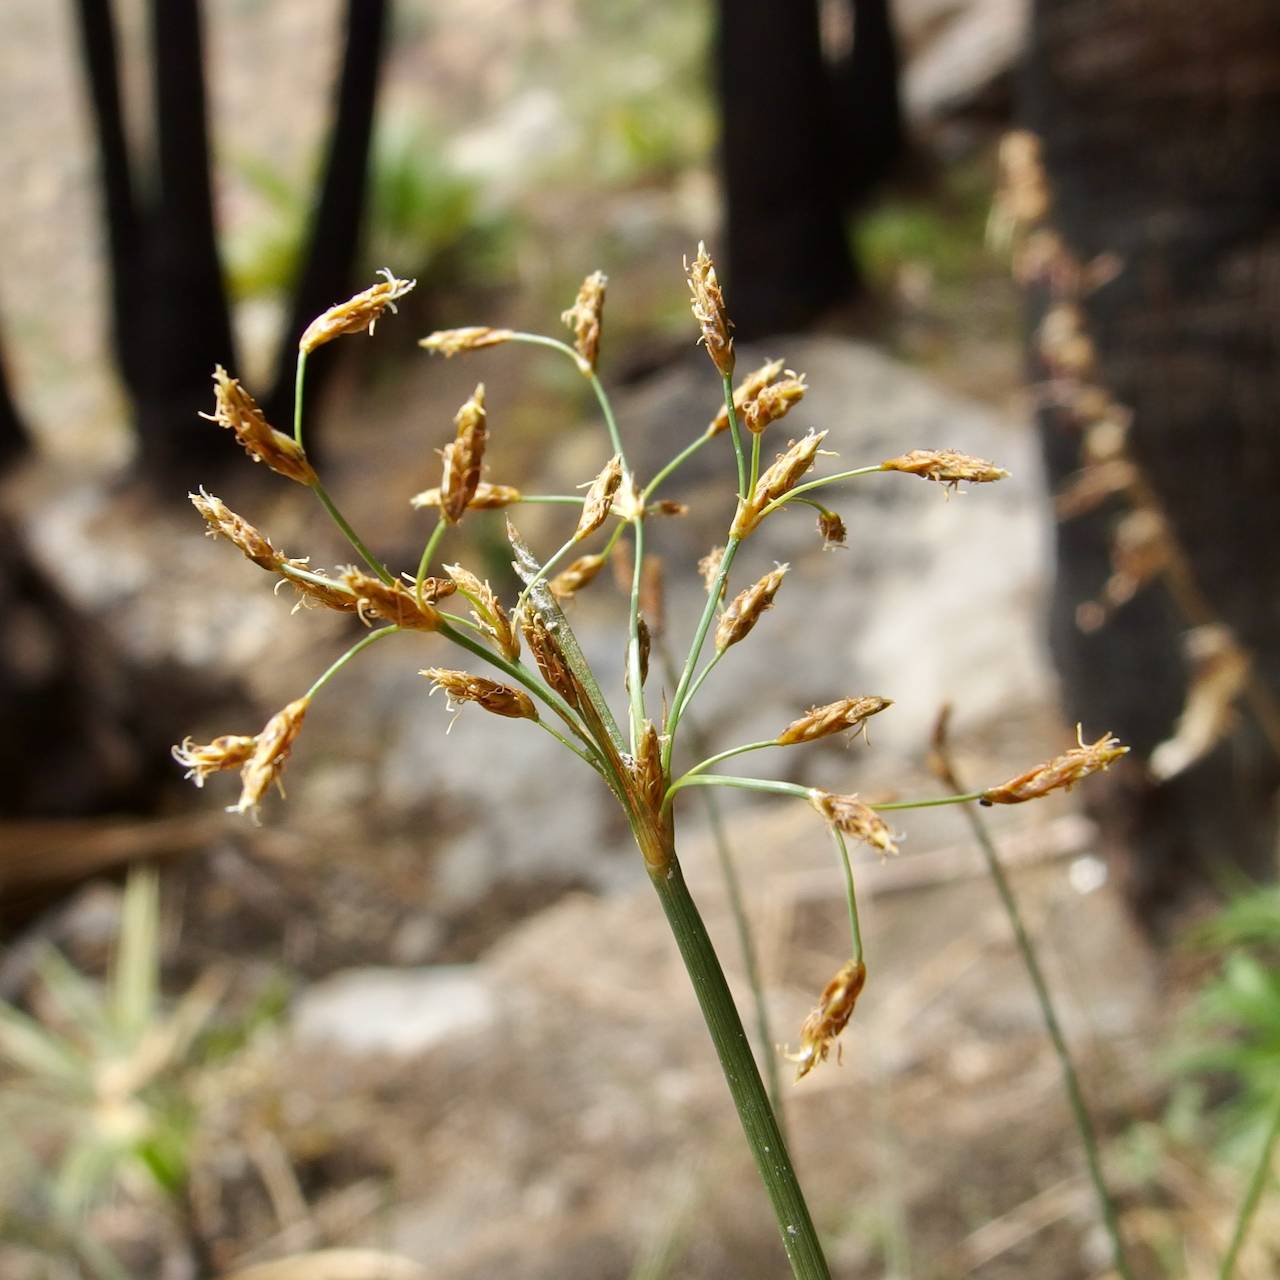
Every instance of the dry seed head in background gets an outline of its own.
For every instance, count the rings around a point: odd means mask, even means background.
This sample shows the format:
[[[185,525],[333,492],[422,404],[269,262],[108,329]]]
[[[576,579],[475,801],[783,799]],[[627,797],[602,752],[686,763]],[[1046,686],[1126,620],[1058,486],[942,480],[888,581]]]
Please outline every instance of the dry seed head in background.
[[[511,340],[514,335],[512,330],[482,326],[473,326],[433,332],[417,344],[422,348],[449,358],[457,354],[501,345]]]
[[[801,400],[808,389],[803,374],[795,375],[788,370],[787,376],[762,388],[758,394],[744,405],[741,420],[746,429],[754,434],[761,434],[769,424],[784,417],[793,405]]]
[[[1096,772],[1105,770],[1116,760],[1128,752],[1129,748],[1108,733],[1092,744],[1084,744],[1081,725],[1077,725],[1077,747],[982,793],[980,801],[983,805],[1021,803],[1040,798],[1057,789],[1069,789],[1076,783]]]
[[[744,538],[758,526],[768,505],[792,490],[812,466],[827,432],[810,432],[798,441],[790,441],[788,446],[760,476],[754,491],[747,499],[740,499],[730,534],[737,538]]]
[[[456,432],[454,441],[446,445],[442,451],[442,477],[440,487],[440,508],[443,519],[452,525],[458,523],[475,496],[481,479],[484,455],[487,439],[487,417],[484,407],[484,384],[478,384],[471,396],[460,408],[454,419]]]
[[[796,1081],[800,1080],[817,1065],[828,1058],[832,1041],[842,1032],[849,1021],[866,980],[866,967],[861,961],[849,960],[834,976],[821,993],[818,1004],[807,1017],[801,1029],[801,1048],[795,1053],[786,1052],[785,1057],[797,1064]]]
[[[468,510],[480,510],[499,509],[520,502],[522,496],[520,490],[512,486],[495,484],[482,481],[477,484],[475,491],[467,504]],[[430,488],[411,497],[411,505],[417,509],[432,508],[439,508],[441,504],[441,492],[439,488]]]
[[[963,482],[990,483],[1008,477],[1010,473],[988,461],[953,450],[914,450],[880,463],[880,470],[895,471],[913,475],[954,488]]]
[[[314,485],[317,477],[303,450],[293,438],[278,431],[269,424],[253,397],[221,366],[216,366],[214,371],[215,409],[213,414],[199,415],[232,431],[237,440],[253,460],[262,463],[275,472],[306,486]]]
[[[884,820],[869,806],[853,795],[839,795],[815,789],[809,794],[813,805],[826,820],[844,834],[870,846],[884,855],[899,853],[892,831]]]
[[[726,549],[725,546],[715,546],[704,556],[699,561],[697,567],[699,573],[702,578],[706,592],[710,592],[715,584]],[[720,593],[722,600],[727,590],[727,580],[721,582]]]
[[[372,336],[377,321],[389,307],[395,313],[395,302],[413,289],[417,282],[396,278],[387,268],[378,272],[385,278],[346,301],[331,308],[311,322],[300,338],[299,350],[308,353],[340,336],[367,331]]]
[[[561,321],[574,332],[576,350],[584,373],[594,372],[597,364],[601,329],[601,322],[607,284],[607,276],[598,270],[585,278],[579,289],[574,305],[561,314]]]
[[[892,705],[892,700],[876,696],[844,698],[823,706],[813,708],[804,716],[792,722],[775,740],[778,745],[791,745],[810,742],[851,729],[865,733],[867,720]]]
[[[358,613],[366,623],[370,614],[405,629],[428,631],[438,631],[441,619],[439,612],[429,603],[419,600],[414,590],[399,582],[388,583],[355,567],[349,567],[341,572],[341,581],[355,595]]]
[[[639,606],[652,636],[661,637],[665,630],[666,618],[664,574],[664,562],[658,555],[651,554],[643,558],[639,597]]]
[[[768,362],[748,375],[736,388],[733,395],[735,413],[740,419],[745,405],[754,400],[761,391],[776,379],[783,369],[785,362],[781,359],[768,361]],[[716,415],[707,427],[706,434],[712,437],[729,429],[728,407],[722,403]]]
[[[574,536],[575,541],[585,538],[601,526],[608,517],[614,496],[620,486],[623,476],[621,457],[614,455],[591,484],[584,499],[583,507]]]
[[[288,558],[274,548],[269,539],[242,517],[232,511],[218,498],[202,488],[199,493],[188,493],[189,499],[204,518],[208,526],[207,533],[213,537],[221,536],[232,542],[250,561],[274,573],[285,563],[289,563]]]
[[[734,369],[734,350],[730,332],[732,325],[728,317],[723,296],[714,265],[701,241],[693,265],[685,263],[692,299],[691,310],[701,329],[701,341],[722,376],[731,377]]]
[[[602,554],[591,554],[576,558],[558,574],[551,578],[549,585],[551,592],[560,600],[570,599],[596,577],[607,561],[607,557]]]
[[[1120,459],[1087,466],[1076,473],[1055,499],[1055,515],[1064,520],[1078,517],[1095,509],[1110,497],[1129,492],[1140,477],[1136,467],[1130,462]]]
[[[530,697],[522,691],[488,678],[456,670],[441,668],[428,668],[418,673],[433,682],[433,689],[444,689],[449,709],[458,709],[459,704],[474,703],[493,714],[509,718],[538,720],[537,711]]]
[[[507,612],[487,580],[483,581],[460,565],[454,564],[444,566],[457,588],[472,606],[472,614],[479,625],[495,640],[504,656],[513,662],[520,655],[520,643],[518,635]]]
[[[229,811],[256,814],[267,791],[273,784],[280,786],[280,779],[294,742],[300,731],[310,700],[308,695],[292,702],[271,718],[256,737],[253,752],[241,769],[242,791],[238,804],[229,807]]]
[[[171,754],[178,763],[187,769],[186,778],[193,780],[197,787],[203,787],[205,778],[214,773],[241,768],[253,753],[257,740],[251,736],[223,735],[206,744],[199,744],[189,737],[184,739],[182,743],[171,748]]]
[[[722,651],[744,639],[748,635],[764,612],[771,608],[776,594],[789,567],[786,563],[782,564],[737,595],[723,611],[718,621],[715,633],[715,644],[717,651]]]

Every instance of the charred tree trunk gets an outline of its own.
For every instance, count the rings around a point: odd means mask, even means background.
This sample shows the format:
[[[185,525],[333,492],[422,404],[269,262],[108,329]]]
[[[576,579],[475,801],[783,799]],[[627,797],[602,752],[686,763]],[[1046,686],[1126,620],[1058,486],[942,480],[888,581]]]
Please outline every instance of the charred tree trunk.
[[[838,165],[844,179],[844,197],[848,208],[857,210],[872,197],[892,171],[904,150],[904,134],[898,87],[899,58],[887,0],[850,0],[854,38],[851,52],[833,67],[833,95],[841,137],[841,153]]]
[[[11,392],[3,359],[0,352],[0,473],[2,473],[29,449],[29,436]]]
[[[348,0],[345,50],[323,184],[310,231],[307,252],[282,344],[275,385],[267,403],[268,418],[283,426],[292,420],[294,397],[294,367],[299,336],[314,317],[354,292],[353,274],[363,223],[375,105],[387,25],[387,0]],[[308,362],[308,390],[313,396],[327,376],[337,352],[321,348]]]
[[[802,327],[833,306],[854,297],[859,283],[846,236],[843,178],[839,168],[839,133],[831,107],[814,0],[720,0],[716,55],[722,118],[721,164],[726,212],[726,274],[731,312],[740,338],[747,339]]]
[[[1025,93],[1028,123],[1043,137],[1045,163],[1056,194],[1054,221],[1078,255],[1115,252],[1124,260],[1123,273],[1084,304],[1101,363],[1101,383],[1134,411],[1133,450],[1162,499],[1209,600],[1252,654],[1262,678],[1280,688],[1280,317],[1280,166],[1276,165],[1275,122],[1280,116],[1280,10],[1272,0],[1226,0],[1209,10],[1184,0],[1037,0]],[[1255,877],[1273,875],[1280,766],[1245,713],[1237,733],[1198,765],[1163,786],[1143,780],[1140,767],[1114,771],[1115,786],[1098,810],[1106,838],[1122,851],[1131,898],[1148,919],[1233,863]],[[1188,682],[1179,650],[1186,624],[1160,586],[1149,587],[1091,636],[1075,626],[1076,605],[1095,596],[1108,571],[1108,533],[1105,515],[1061,526],[1051,630],[1069,712],[1094,730],[1113,729],[1143,758],[1172,731]],[[1079,465],[1078,441],[1049,413],[1043,425],[1046,454],[1054,482]]]

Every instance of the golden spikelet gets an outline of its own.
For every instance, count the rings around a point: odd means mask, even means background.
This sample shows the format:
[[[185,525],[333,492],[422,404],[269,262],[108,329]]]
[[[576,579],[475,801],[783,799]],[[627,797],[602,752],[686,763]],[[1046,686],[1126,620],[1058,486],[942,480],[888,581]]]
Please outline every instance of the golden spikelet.
[[[782,564],[737,595],[725,608],[718,621],[715,634],[715,644],[717,651],[722,651],[739,642],[748,635],[764,612],[772,607],[773,600],[790,565]]]
[[[425,350],[449,358],[457,354],[500,345],[510,341],[514,335],[512,330],[485,326],[472,326],[434,332],[419,341],[418,345]]]
[[[170,749],[173,758],[188,771],[184,777],[194,780],[196,787],[203,787],[206,776],[219,772],[241,768],[252,755],[256,744],[256,739],[251,736],[223,735],[206,744],[197,744],[189,737]]]
[[[498,509],[521,502],[521,491],[513,486],[494,484],[482,481],[477,484],[475,491],[467,504],[467,508],[472,510]],[[441,492],[438,487],[425,490],[415,495],[411,500],[411,505],[419,509],[441,507]]]
[[[816,790],[810,793],[811,802],[826,821],[846,835],[874,848],[882,854],[897,854],[898,850],[893,834],[886,822],[870,807],[853,795],[842,795]]]
[[[419,601],[414,589],[400,582],[385,583],[379,578],[351,566],[341,573],[341,581],[355,595],[357,611],[367,624],[370,614],[402,628],[426,631],[438,631],[441,621],[440,613],[428,601]]]
[[[823,432],[810,432],[798,441],[790,442],[787,449],[762,473],[752,494],[746,499],[740,499],[730,534],[739,539],[748,535],[760,522],[768,505],[791,491],[813,464],[821,444],[827,433]]]
[[[578,707],[580,701],[578,687],[554,637],[540,615],[521,612],[520,617],[520,627],[525,641],[534,657],[538,667],[548,685],[572,707]]]
[[[300,731],[310,700],[309,694],[292,702],[271,718],[256,737],[253,751],[243,766],[241,772],[242,789],[239,801],[229,811],[256,814],[267,791],[273,784],[280,786],[280,778],[294,743]]]
[[[1105,734],[1093,744],[1084,744],[1081,725],[1077,725],[1077,746],[1004,783],[983,792],[979,801],[984,805],[1021,803],[1040,798],[1058,789],[1069,789],[1084,778],[1107,768],[1130,750],[1110,734]]]
[[[741,422],[753,434],[761,434],[771,422],[781,419],[791,407],[802,399],[807,390],[803,374],[797,376],[788,372],[786,377],[762,388],[758,394],[744,405]]]
[[[346,301],[331,308],[311,322],[300,338],[299,349],[305,354],[343,335],[367,331],[372,335],[377,321],[388,308],[395,313],[395,302],[413,289],[417,282],[396,278],[387,268],[378,272],[385,278]]]
[[[223,536],[235,545],[249,560],[270,571],[276,571],[287,562],[287,557],[275,549],[268,538],[240,516],[231,510],[218,498],[202,488],[199,493],[188,493],[189,499],[207,522],[209,536]]]
[[[861,961],[849,960],[836,974],[821,993],[818,1003],[802,1024],[800,1049],[796,1053],[786,1052],[785,1057],[797,1064],[796,1081],[800,1080],[813,1068],[828,1058],[832,1042],[842,1032],[849,1021],[866,980],[866,967]]]
[[[823,550],[832,550],[846,548],[847,530],[843,520],[837,513],[824,508],[819,511],[817,519],[818,530],[823,539]]]
[[[989,483],[1008,477],[1010,473],[986,460],[952,450],[913,450],[880,463],[880,470],[900,472],[917,476],[955,488],[962,482]]]
[[[640,798],[651,813],[656,814],[660,812],[665,792],[665,781],[661,756],[661,740],[657,728],[651,720],[645,719],[641,725],[631,769]]]
[[[514,662],[520,655],[520,640],[508,614],[487,580],[483,581],[459,564],[444,566],[447,572],[461,593],[472,606],[472,615],[480,625],[493,639],[504,656]]]
[[[570,599],[596,577],[607,561],[607,557],[602,554],[592,554],[577,558],[558,574],[551,578],[549,585],[550,589],[557,599],[564,600]]]
[[[359,612],[360,599],[354,592],[337,582],[318,582],[314,579],[324,575],[314,575],[306,579],[286,576],[286,580],[296,589],[299,598],[295,611],[299,607],[309,608],[322,607],[341,612]]]
[[[484,407],[484,384],[478,384],[471,396],[460,408],[454,419],[456,431],[455,439],[442,450],[442,478],[440,488],[440,508],[443,519],[453,525],[460,520],[475,496],[480,482],[487,437],[487,417]]]
[[[867,720],[892,705],[892,700],[876,696],[844,698],[823,706],[813,708],[804,716],[792,722],[775,740],[778,745],[791,745],[810,742],[851,729],[865,733]]]
[[[733,399],[735,414],[741,422],[744,407],[755,399],[765,387],[772,383],[783,370],[784,363],[782,359],[768,361],[746,377],[734,390]],[[706,429],[706,434],[710,436],[717,435],[727,430],[729,425],[728,407],[722,403],[716,415]]]
[[[608,517],[614,496],[622,482],[623,472],[620,456],[614,455],[588,488],[579,522],[574,534],[574,540],[578,541],[588,536],[602,525]]]
[[[652,636],[650,628],[644,617],[640,616],[637,620],[637,643],[640,674],[640,684],[642,689],[647,681],[652,643]],[[624,664],[624,685],[627,692],[631,690],[630,653],[630,640],[628,646],[628,659]]]
[[[607,278],[603,272],[597,270],[585,278],[579,289],[574,305],[561,314],[561,321],[574,332],[576,350],[584,373],[591,373],[596,369],[601,331],[601,322],[607,284]]]
[[[692,300],[692,312],[701,329],[701,341],[722,376],[731,378],[734,368],[734,349],[730,332],[732,325],[727,315],[723,294],[714,265],[701,241],[693,264],[685,263]]]
[[[213,414],[199,415],[232,431],[237,440],[253,460],[262,463],[275,472],[304,485],[312,486],[317,478],[302,449],[293,438],[278,431],[269,424],[253,397],[220,366],[214,370],[215,409]]]
[[[444,689],[449,709],[457,709],[461,704],[474,703],[493,714],[509,718],[538,720],[537,711],[530,697],[523,691],[480,676],[461,671],[441,668],[430,668],[418,672],[433,682],[433,689]]]

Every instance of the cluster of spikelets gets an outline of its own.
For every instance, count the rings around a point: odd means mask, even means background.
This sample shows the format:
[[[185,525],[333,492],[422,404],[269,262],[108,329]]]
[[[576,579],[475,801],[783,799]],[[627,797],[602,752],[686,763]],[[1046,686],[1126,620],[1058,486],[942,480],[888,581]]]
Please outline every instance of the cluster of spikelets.
[[[275,714],[257,735],[227,735],[203,744],[185,740],[173,753],[198,786],[214,773],[239,770],[242,790],[234,811],[253,814],[280,778],[313,696],[349,658],[376,638],[403,630],[433,633],[488,663],[503,680],[435,664],[421,672],[455,709],[472,704],[496,716],[530,721],[553,734],[597,772],[625,810],[650,870],[675,851],[671,802],[684,784],[749,783],[705,771],[724,757],[757,747],[801,745],[864,728],[891,703],[880,696],[851,696],[809,710],[768,741],[730,750],[673,777],[672,750],[681,717],[709,670],[730,648],[746,639],[773,603],[788,571],[782,564],[729,598],[727,581],[736,549],[765,519],[804,493],[826,547],[844,544],[844,520],[812,497],[815,489],[873,471],[911,474],[947,487],[994,482],[1008,474],[988,461],[949,450],[915,450],[871,467],[806,482],[827,433],[810,431],[784,445],[773,464],[760,468],[760,436],[803,400],[805,378],[770,360],[733,387],[735,344],[713,262],[702,247],[687,274],[702,340],[725,385],[725,404],[690,446],[646,485],[631,470],[596,371],[606,283],[599,271],[588,277],[564,319],[574,343],[481,326],[434,332],[419,345],[446,357],[521,341],[556,347],[573,359],[600,399],[615,451],[585,489],[574,530],[556,554],[540,564],[508,519],[507,530],[523,589],[513,603],[460,563],[442,564],[439,576],[429,574],[441,536],[473,512],[518,506],[528,500],[517,486],[485,479],[488,420],[480,384],[455,416],[453,437],[441,449],[438,483],[411,498],[412,506],[438,515],[416,574],[395,575],[364,546],[323,489],[302,445],[301,375],[297,426],[292,437],[271,426],[241,383],[217,368],[213,421],[228,429],[254,460],[313,491],[367,563],[325,574],[277,549],[266,535],[205,491],[190,496],[209,529],[298,593],[299,605],[349,612],[371,629],[300,697]],[[680,515],[685,507],[654,493],[661,481],[698,448],[731,434],[739,467],[738,501],[726,541],[698,563],[707,591],[705,611],[676,691],[663,690],[663,718],[657,723],[644,708],[650,644],[663,627],[661,564],[642,550],[642,528],[650,515]],[[611,561],[625,563],[625,530],[632,529],[630,638],[626,666],[630,735],[626,743],[584,658],[562,608]],[[961,799],[1018,804],[1072,784],[1113,762],[1126,749],[1104,735],[997,787]],[[798,1077],[823,1060],[851,1015],[867,974],[855,931],[855,954],[830,983],[802,1030]],[[782,783],[766,783],[808,799],[842,847],[845,836],[884,855],[897,852],[895,836],[875,806],[856,797]],[[414,285],[386,273],[386,279],[315,320],[300,342],[300,371],[310,350],[344,334],[366,331]],[[586,552],[581,545],[612,519],[617,522],[602,549]],[[713,635],[714,655],[693,679],[706,635]],[[466,603],[469,619],[446,610],[451,596]],[[739,426],[746,428],[752,458],[749,470]]]

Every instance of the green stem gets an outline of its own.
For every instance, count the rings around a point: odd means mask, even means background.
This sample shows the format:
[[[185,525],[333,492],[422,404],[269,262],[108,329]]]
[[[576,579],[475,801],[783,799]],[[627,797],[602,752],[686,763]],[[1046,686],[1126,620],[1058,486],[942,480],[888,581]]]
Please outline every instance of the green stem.
[[[754,493],[759,477],[761,446],[761,434],[752,432],[752,447],[750,465],[750,484],[748,490],[748,494]]]
[[[318,479],[309,486],[315,495],[339,529],[366,563],[385,584],[394,586],[395,578],[386,567],[366,546],[343,516]]]
[[[581,506],[583,500],[581,495],[562,494],[542,494],[536,495],[522,494],[517,501],[520,504],[552,504]]]
[[[442,515],[438,517],[436,525],[426,543],[419,561],[415,582],[415,590],[420,606],[423,602],[423,585],[433,558],[438,548],[441,539],[447,527],[447,523]]]
[[[882,471],[881,465],[877,464],[854,469],[814,480],[798,486],[766,506],[761,513],[761,518],[787,503],[795,500],[802,494],[820,487],[845,480]]]
[[[650,875],[693,986],[746,1137],[773,1208],[793,1276],[800,1280],[829,1280],[830,1274],[820,1243],[740,1019],[717,956],[673,853],[665,868]]]
[[[667,789],[663,805],[664,813],[669,808],[676,793],[689,786],[723,786],[786,795],[806,799],[812,799],[813,790],[800,784],[768,779],[759,779],[725,775],[700,774],[691,776],[686,774],[670,785]]]
[[[1238,1213],[1229,1245],[1220,1267],[1219,1280],[1230,1280],[1253,1217],[1270,1177],[1273,1157],[1277,1141],[1280,1136],[1280,1089],[1273,1099],[1271,1119],[1259,1155]]]
[[[986,861],[987,869],[1001,900],[1025,968],[1031,981],[1046,1029],[1058,1062],[1068,1100],[1084,1150],[1089,1174],[1110,1242],[1114,1269],[1125,1280],[1134,1280],[1123,1245],[1115,1208],[1105,1183],[1096,1136],[1079,1081],[1033,944],[1024,924],[997,850],[978,809],[970,807],[965,809],[965,815]],[[959,789],[961,785],[945,753],[945,747],[938,749],[944,783]],[[972,797],[963,796],[949,798],[942,804]]]
[[[353,658],[359,653],[384,637],[401,631],[400,626],[392,625],[371,632],[353,645],[333,663],[312,685],[305,696],[310,699]]]
[[[775,739],[754,742],[733,747],[705,759],[694,765],[677,781],[681,782],[686,778],[700,774],[716,764],[728,758],[748,752],[779,745]]]
[[[847,905],[850,920],[852,947],[852,959],[860,965],[863,961],[863,945],[857,908],[855,883],[849,854],[843,834],[836,825],[829,824],[828,828],[836,845],[845,877]]]
[[[302,448],[303,440],[303,412],[305,373],[308,352],[300,350],[296,361],[295,382],[294,427],[294,439],[298,446]]]
[[[731,566],[741,543],[740,539],[729,537],[716,577],[707,595],[707,600],[675,692],[666,724],[667,743],[664,752],[664,767],[668,767],[675,736],[687,696],[687,692],[708,631],[719,603]]]
[[[681,712],[682,716],[688,709],[705,681],[728,650],[728,649],[716,651],[691,683],[684,698]]]
[[[355,592],[343,583],[320,574],[283,562],[276,571],[284,578],[307,582],[345,594],[355,596]]]
[[[673,473],[707,444],[714,436],[707,432],[687,446],[662,468],[649,482],[642,494],[642,500],[646,503],[652,498],[661,484]]]
[[[635,752],[645,714],[639,634],[640,602],[644,548],[644,522],[639,516],[632,521],[634,528],[633,574],[630,599],[628,652],[627,657],[632,752]]]
[[[868,806],[879,812],[935,807],[970,803],[981,799],[983,792],[970,792],[938,798],[873,804]]]
[[[724,396],[735,455],[738,477],[738,498],[745,500],[749,493],[746,461],[740,429],[737,419],[731,374],[724,374],[723,379]]]

